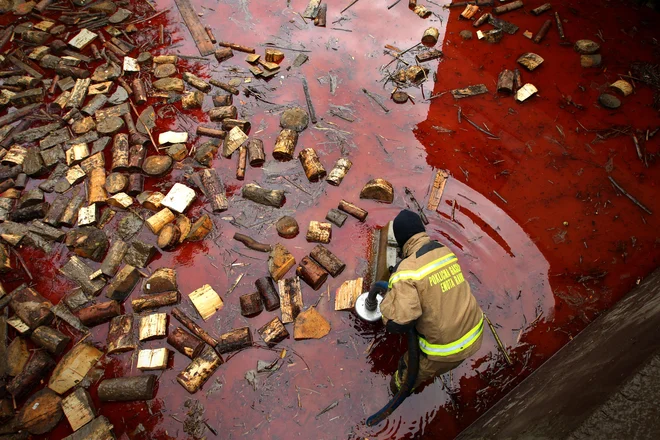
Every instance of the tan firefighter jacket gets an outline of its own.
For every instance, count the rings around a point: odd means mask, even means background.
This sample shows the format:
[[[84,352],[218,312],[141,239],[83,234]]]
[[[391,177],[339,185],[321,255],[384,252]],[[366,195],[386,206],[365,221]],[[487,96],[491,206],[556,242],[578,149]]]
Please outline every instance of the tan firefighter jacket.
[[[431,241],[426,233],[422,232],[411,237],[403,248],[403,258],[395,273],[389,278],[389,290],[380,306],[384,322],[391,320],[400,325],[404,325],[416,320],[416,328],[419,334],[420,350],[433,361],[456,362],[467,358],[480,349],[484,324],[483,313],[465,280],[457,258],[448,248]]]

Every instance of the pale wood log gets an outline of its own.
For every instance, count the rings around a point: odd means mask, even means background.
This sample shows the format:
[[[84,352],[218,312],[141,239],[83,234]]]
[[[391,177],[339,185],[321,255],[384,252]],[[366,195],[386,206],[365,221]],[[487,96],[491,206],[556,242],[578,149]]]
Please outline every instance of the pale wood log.
[[[6,349],[6,358],[7,362],[6,369],[6,374],[13,377],[18,376],[24,368],[30,358],[30,352],[25,338],[21,337],[15,337]]]
[[[69,343],[71,338],[52,328],[47,326],[41,326],[34,330],[30,337],[33,342],[39,346],[46,349],[48,352],[57,356],[61,354]]]
[[[203,341],[179,327],[177,327],[168,334],[167,342],[175,348],[179,352],[192,359],[198,356],[205,346]]]
[[[116,301],[110,301],[108,302],[95,304],[81,309],[76,313],[78,317],[85,326],[92,327],[109,321],[113,318],[121,314],[121,305]]]
[[[154,234],[158,234],[163,227],[167,224],[175,220],[175,216],[169,208],[163,208],[162,210],[147,219],[146,223],[149,228]]]
[[[281,280],[285,275],[296,263],[295,259],[291,253],[282,245],[277,243],[273,248],[269,256],[268,263],[269,272],[272,278],[276,281]]]
[[[151,310],[166,306],[174,305],[180,303],[180,294],[176,291],[170,291],[148,296],[142,296],[132,300],[132,307],[135,312],[139,313],[147,310]]]
[[[243,327],[241,328],[234,329],[220,336],[219,343],[215,348],[217,353],[222,354],[239,350],[246,347],[250,347],[252,344],[252,335],[249,327]]]
[[[265,161],[265,155],[263,143],[262,139],[257,139],[251,138],[248,143],[247,146],[249,161],[251,167],[258,167],[263,165]]]
[[[335,311],[346,310],[353,310],[356,300],[363,292],[363,278],[360,277],[355,280],[347,280],[337,289],[335,299]]]
[[[167,313],[154,313],[141,317],[139,327],[139,340],[144,341],[163,338],[166,337],[167,329]]]
[[[185,241],[187,237],[190,232],[192,225],[192,223],[189,218],[184,215],[179,215],[175,221],[176,225],[181,232],[179,240],[179,244]]]
[[[345,200],[341,200],[338,205],[338,209],[354,217],[363,223],[365,221],[367,216],[368,216],[368,212]]]
[[[207,284],[197,289],[189,294],[189,298],[204,321],[207,320],[225,305],[218,294],[210,285]]]
[[[223,362],[222,358],[210,347],[205,347],[201,354],[197,357],[181,372],[177,376],[177,380],[190,394],[197,392],[212,375]]]
[[[59,221],[60,224],[68,227],[72,227],[76,222],[78,217],[78,213],[84,202],[85,198],[84,193],[80,192],[80,188],[75,188],[73,194],[66,207],[60,216]]]
[[[239,149],[239,155],[236,173],[236,178],[239,180],[244,180],[247,164],[247,147],[242,145]]]
[[[107,346],[106,353],[109,355],[116,353],[121,353],[133,350],[137,348],[137,342],[134,327],[135,320],[133,314],[125,314],[127,315],[114,316],[110,322],[107,340]]]
[[[214,169],[205,169],[200,173],[201,180],[205,195],[211,205],[213,212],[222,212],[229,208],[225,192],[225,188],[217,173]]]
[[[263,310],[263,302],[259,292],[254,292],[252,293],[243,295],[239,297],[241,312],[242,316],[251,316],[255,315],[259,313]]]
[[[307,242],[329,243],[331,239],[332,225],[329,223],[320,222],[316,221],[310,221],[306,237]]]
[[[59,362],[48,382],[48,387],[59,394],[65,393],[79,383],[86,376],[88,372],[97,362],[102,357],[103,353],[90,344],[86,343],[77,343]]]
[[[258,332],[264,342],[269,346],[273,346],[290,336],[279,317],[274,317],[273,319],[260,328],[259,327]]]
[[[360,193],[360,199],[369,199],[378,201],[389,204],[393,202],[394,192],[393,186],[387,181],[381,178],[377,178],[369,181],[363,188]]]
[[[196,195],[194,190],[180,183],[175,183],[162,201],[161,204],[175,212],[182,213],[186,210],[195,199]]]
[[[162,228],[158,235],[157,244],[160,249],[165,251],[174,249],[180,242],[181,232],[177,225],[173,223],[169,223]]]
[[[244,198],[263,205],[279,208],[284,204],[285,200],[284,190],[270,190],[263,188],[256,184],[251,183],[243,186],[242,191],[242,195]]]
[[[295,273],[301,278],[314,290],[318,290],[326,280],[328,275],[328,272],[310,258],[306,256],[301,261]]]
[[[315,182],[326,176],[326,171],[321,163],[319,158],[314,149],[310,148],[305,148],[299,152],[299,159],[302,165],[304,170],[307,177],[310,182]]]
[[[290,129],[282,129],[277,138],[273,152],[273,156],[276,160],[283,161],[291,160],[297,144],[298,138],[298,132]]]
[[[73,431],[77,431],[78,430],[96,418],[96,411],[89,392],[83,388],[77,388],[75,391],[63,399],[61,403],[62,409]]]
[[[444,170],[438,170],[436,173],[427,205],[427,209],[434,211],[436,211],[438,207],[441,200],[446,183],[449,177],[449,173]]]
[[[154,396],[154,389],[157,377],[152,374],[138,376],[114,378],[103,380],[99,385],[97,391],[98,396],[101,402],[138,401],[151,400]]]
[[[89,204],[98,203],[102,204],[106,202],[108,197],[105,189],[106,173],[104,168],[99,167],[91,170],[89,176],[89,180],[87,190],[88,196],[87,200]]]
[[[208,214],[204,214],[204,215],[194,222],[191,227],[190,231],[185,239],[188,241],[199,241],[206,237],[211,231],[213,228],[213,222]]]
[[[280,300],[280,306],[282,317],[282,323],[290,323],[294,321],[303,308],[303,300],[299,277],[296,276],[291,278],[279,280],[278,285]]]
[[[310,257],[328,272],[332,277],[336,277],[342,273],[346,266],[342,261],[326,248],[320,244],[315,246],[310,253]]]
[[[112,156],[112,165],[111,169],[114,171],[124,171],[128,169],[129,165],[129,142],[128,135],[124,133],[119,133],[114,136],[113,145],[111,150]]]
[[[264,277],[256,280],[255,285],[264,303],[264,305],[267,311],[273,311],[280,307],[280,302],[279,295],[276,289],[274,281],[272,277]]]
[[[31,434],[38,435],[44,434],[51,431],[59,423],[63,416],[61,404],[62,398],[48,388],[43,388],[26,400],[22,408],[17,415],[17,418],[21,427]]]
[[[142,371],[161,370],[166,369],[169,357],[169,350],[163,347],[162,348],[148,349],[144,349],[139,351],[137,363],[137,368]]]
[[[335,186],[339,186],[345,176],[352,166],[352,162],[347,158],[341,158],[336,161],[334,168],[331,171],[326,179],[327,182]]]
[[[234,126],[228,133],[223,142],[223,146],[222,155],[226,158],[228,158],[248,140],[248,136],[242,131],[240,127]]]

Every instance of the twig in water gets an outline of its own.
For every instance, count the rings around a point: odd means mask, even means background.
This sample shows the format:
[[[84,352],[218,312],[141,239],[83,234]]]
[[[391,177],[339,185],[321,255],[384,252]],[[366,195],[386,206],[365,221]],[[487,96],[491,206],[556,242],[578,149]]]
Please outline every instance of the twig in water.
[[[485,313],[483,318],[486,320],[489,327],[495,339],[499,349],[504,356],[506,361],[509,366],[513,366],[513,362],[508,354],[495,329],[492,323]]]
[[[493,134],[489,131],[482,128],[480,126],[473,122],[471,120],[464,116],[465,120],[478,130],[483,133],[495,139],[499,140],[500,138]]]
[[[611,176],[608,176],[608,178],[614,187],[620,192],[628,198],[636,205],[650,215],[654,213],[649,209],[621,187]]]
[[[389,10],[398,4],[401,0],[397,0],[396,2],[389,6],[388,7],[387,9]]]
[[[499,198],[506,204],[508,204],[507,200],[502,197],[499,193],[496,192],[498,191],[493,190],[493,193]]]
[[[157,144],[154,139],[150,129],[149,129],[145,123],[142,123],[143,126],[147,132],[148,135],[155,149],[160,153],[160,150]],[[135,115],[138,119],[139,122],[140,120],[140,115],[137,110],[133,102],[129,99],[128,101]]]
[[[334,27],[330,29],[334,30],[347,32],[351,32],[353,31],[348,29],[336,28]]]
[[[456,195],[463,197],[464,198],[473,204],[475,204],[476,206],[477,203],[464,195],[463,195],[459,193],[459,194]]]
[[[313,124],[317,124],[317,119],[316,115],[311,98],[307,81],[303,76],[302,80],[303,88],[306,99],[307,104],[310,115],[310,118]]]
[[[411,190],[407,187],[403,187],[406,194],[410,197],[411,201],[419,213],[422,220],[424,224],[429,224],[429,221],[415,197]]]
[[[245,274],[246,273],[243,273],[239,275],[234,283],[227,293],[226,295],[228,295],[232,293],[239,283]]]
[[[311,196],[313,195],[302,187],[292,181],[285,176],[281,176],[292,185],[298,189]]]
[[[11,250],[14,254],[22,266],[24,270],[32,282],[33,278],[33,277],[26,265],[25,262],[19,253],[12,247],[10,247]]]
[[[315,417],[317,418],[327,412],[338,406],[339,401],[334,401],[329,405],[318,413]]]
[[[359,1],[360,0],[353,0],[351,3],[342,10],[341,10],[340,14],[342,14],[351,7]]]
[[[376,99],[376,96],[364,88],[363,87],[362,91],[377,104],[387,113],[389,113],[389,109],[386,107]]]
[[[404,54],[417,47],[423,43],[420,42],[409,48],[399,53],[399,57]],[[388,64],[383,67],[386,68],[392,63],[396,60],[391,60]]]

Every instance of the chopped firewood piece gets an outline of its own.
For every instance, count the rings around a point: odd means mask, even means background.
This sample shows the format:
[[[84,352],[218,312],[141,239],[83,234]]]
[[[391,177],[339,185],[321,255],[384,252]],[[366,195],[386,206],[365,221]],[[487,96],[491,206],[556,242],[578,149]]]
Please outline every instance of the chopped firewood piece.
[[[306,236],[307,241],[309,242],[330,243],[332,228],[330,223],[326,223],[315,221],[310,221],[310,222]]]
[[[170,268],[159,268],[150,276],[145,280],[143,289],[145,294],[155,294],[165,292],[178,290],[176,271]]]
[[[189,296],[190,300],[193,304],[203,320],[207,320],[223,307],[224,303],[218,294],[210,285],[206,284],[200,288],[190,293]]]
[[[121,314],[121,306],[116,300],[103,303],[99,303],[80,309],[77,313],[78,317],[84,325],[91,327],[110,321],[113,318]]]
[[[283,161],[287,161],[292,159],[298,139],[298,132],[290,129],[282,129],[276,140],[275,146],[273,150],[273,156],[276,160]]]
[[[92,32],[87,29],[82,29],[79,33],[68,42],[69,45],[75,49],[81,51],[89,45],[93,41],[95,40],[98,35]]]
[[[523,1],[521,0],[516,0],[516,1],[503,5],[496,7],[493,9],[493,13],[497,15],[503,14],[523,7]]]
[[[528,70],[533,72],[536,68],[543,63],[544,59],[538,55],[534,53],[529,52],[520,56],[516,61]]]
[[[256,184],[251,183],[243,186],[242,189],[242,196],[246,199],[268,206],[279,208],[283,205],[285,200],[284,191],[280,190],[270,190],[263,188]]]
[[[359,277],[358,279],[345,281],[336,291],[335,304],[335,311],[344,310],[353,310],[356,300],[363,292],[363,278]]]
[[[440,203],[447,180],[449,177],[449,173],[444,170],[438,170],[436,173],[427,205],[427,209],[434,211],[436,211]]]
[[[299,266],[296,271],[296,274],[301,278],[314,290],[318,290],[326,280],[329,273],[325,270],[313,260],[306,256],[301,261]]]
[[[192,225],[188,234],[186,238],[187,241],[193,241],[191,242],[199,241],[203,239],[210,233],[213,228],[213,222],[208,214],[204,214],[204,215],[195,221]]]
[[[199,355],[205,346],[204,342],[195,336],[187,332],[179,327],[170,332],[166,341],[178,351],[188,357],[193,359]]]
[[[59,423],[63,416],[63,412],[61,406],[62,398],[48,388],[46,388],[38,391],[27,399],[23,406],[16,416],[21,429],[35,435],[44,434],[51,431]]]
[[[261,312],[263,308],[263,303],[259,292],[254,292],[249,294],[243,295],[239,297],[241,310],[241,314],[246,317],[255,315]]]
[[[107,349],[106,351],[108,355],[116,353],[120,353],[133,350],[137,348],[137,342],[135,334],[134,323],[135,322],[133,313],[114,317],[110,323],[107,339]]]
[[[524,85],[516,92],[516,101],[521,102],[522,102],[534,95],[538,92],[538,90],[535,86],[530,83],[528,83]]]
[[[283,324],[279,317],[274,317],[273,319],[260,328],[258,329],[258,333],[266,344],[272,347],[283,340],[289,337],[289,334]]]
[[[97,391],[98,396],[101,402],[134,401],[151,400],[154,396],[154,389],[156,382],[156,376],[152,374],[130,377],[122,377],[103,380],[99,385]]]
[[[165,292],[153,295],[139,297],[133,300],[132,303],[133,310],[138,313],[147,310],[151,310],[166,306],[174,305],[180,303],[180,297],[179,292],[175,291]]]
[[[280,300],[280,307],[282,315],[282,323],[289,323],[294,321],[303,308],[303,301],[299,278],[297,276],[292,278],[284,279],[279,280],[278,285]]]
[[[73,431],[76,431],[94,419],[96,414],[92,399],[88,391],[83,388],[77,388],[75,391],[63,399],[61,405],[64,413]]]
[[[360,221],[363,222],[367,219],[368,213],[366,210],[362,209],[351,203],[344,200],[341,200],[338,205],[338,209],[354,217]]]
[[[281,244],[277,243],[273,248],[269,256],[268,262],[269,272],[272,278],[276,281],[281,280],[285,275],[296,263],[296,261],[292,254]]]
[[[279,64],[284,58],[285,56],[283,52],[279,50],[275,49],[267,48],[265,51],[265,57],[266,61]]]
[[[451,91],[453,97],[457,99],[483,94],[488,92],[487,87],[483,84],[479,84],[477,85],[469,86],[465,88],[459,89],[455,89]]]
[[[13,377],[18,376],[24,368],[30,358],[30,352],[25,338],[19,337],[15,337],[6,349],[5,355],[6,357],[6,374]]]
[[[377,178],[369,181],[363,188],[360,193],[360,199],[369,199],[379,201],[385,203],[393,203],[394,191],[392,185],[387,181],[381,178]]]
[[[218,345],[216,345],[215,349],[217,353],[222,354],[239,350],[243,348],[252,346],[252,335],[249,327],[241,327],[243,328],[234,329],[220,336]]]
[[[271,311],[275,310],[280,307],[280,302],[279,295],[275,287],[273,278],[269,277],[264,277],[255,281],[255,285],[264,303],[264,305],[267,311]]]
[[[223,362],[222,358],[215,352],[213,348],[206,346],[200,354],[181,372],[177,376],[177,380],[190,394],[197,392]]]
[[[52,328],[47,326],[40,326],[34,330],[30,337],[33,342],[39,346],[46,349],[48,352],[57,356],[61,354],[69,343],[71,338]]]
[[[158,370],[164,370],[167,366],[169,355],[169,349],[162,347],[164,348],[148,349],[144,349],[139,351],[137,363],[137,368],[143,371]]]
[[[294,217],[288,216],[282,216],[276,223],[276,228],[278,235],[284,238],[292,238],[298,235],[299,231],[299,226],[297,222]]]
[[[52,321],[54,316],[50,309],[53,305],[36,291],[32,288],[23,285],[10,294],[11,298],[9,305],[18,317],[30,327],[30,329],[34,330],[43,325],[47,325]]]
[[[143,242],[139,240],[134,240],[131,245],[131,248],[127,252],[124,259],[124,263],[137,267],[142,268],[146,267],[157,252],[156,248],[152,245]]]
[[[154,234],[158,234],[164,225],[169,223],[175,220],[175,216],[172,211],[167,208],[163,208],[162,210],[147,219],[146,223],[149,228]]]
[[[225,189],[215,169],[206,169],[201,172],[201,179],[204,192],[206,197],[211,204],[212,210],[214,212],[220,212],[225,211],[228,207],[227,199],[225,193]]]
[[[72,255],[69,261],[64,266],[60,268],[60,272],[69,278],[79,283],[84,292],[89,294],[94,295],[102,289],[106,283],[100,279],[90,280],[90,275],[94,272],[93,269],[86,264],[80,259],[76,255]]]
[[[321,339],[329,333],[331,328],[330,323],[322,316],[318,313],[315,307],[312,307],[307,310],[299,314],[294,323],[294,340],[311,339]]]
[[[106,296],[111,299],[121,303],[130,295],[140,278],[140,272],[133,266],[129,265],[125,265],[117,274],[108,285],[106,292]]]
[[[161,204],[175,212],[182,213],[188,208],[195,198],[195,191],[188,187],[179,183],[175,183],[168,193],[162,201]]]
[[[122,209],[127,209],[133,204],[133,200],[127,193],[121,192],[114,195],[106,200],[109,207],[110,206]]]
[[[78,343],[67,353],[62,358],[57,365],[50,378],[48,383],[48,387],[60,395],[65,393],[79,383],[85,377],[87,373],[97,362],[102,357],[103,353],[92,345],[87,343]]]
[[[166,337],[167,329],[167,313],[154,313],[141,317],[139,325],[139,340],[144,341]]]

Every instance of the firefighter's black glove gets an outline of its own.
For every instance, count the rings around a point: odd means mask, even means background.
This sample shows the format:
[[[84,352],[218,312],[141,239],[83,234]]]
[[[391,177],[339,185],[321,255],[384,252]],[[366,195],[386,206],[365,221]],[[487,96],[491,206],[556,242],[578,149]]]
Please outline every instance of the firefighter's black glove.
[[[375,293],[380,295],[383,296],[385,295],[388,289],[388,283],[384,281],[379,281],[375,283],[374,283],[369,291],[372,295],[375,291]]]

